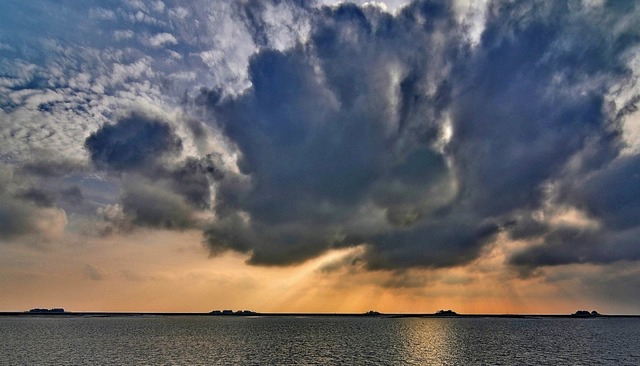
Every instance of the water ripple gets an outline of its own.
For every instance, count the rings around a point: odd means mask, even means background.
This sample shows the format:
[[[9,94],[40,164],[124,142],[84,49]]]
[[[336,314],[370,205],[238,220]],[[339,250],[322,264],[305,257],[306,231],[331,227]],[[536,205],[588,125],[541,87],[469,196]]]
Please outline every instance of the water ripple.
[[[567,365],[640,365],[640,319],[513,319],[491,318],[403,319],[344,317],[313,317],[305,318],[283,317],[185,317],[130,317],[88,318],[44,317],[24,318],[12,317],[0,318],[0,365],[309,365]]]

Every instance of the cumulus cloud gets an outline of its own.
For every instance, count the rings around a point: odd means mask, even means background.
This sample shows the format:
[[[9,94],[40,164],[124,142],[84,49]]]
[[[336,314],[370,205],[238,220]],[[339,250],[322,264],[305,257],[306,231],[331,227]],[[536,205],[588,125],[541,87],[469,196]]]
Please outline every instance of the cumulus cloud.
[[[120,118],[113,124],[106,124],[86,138],[85,145],[92,163],[97,167],[120,176],[120,205],[104,207],[99,210],[100,216],[113,225],[108,227],[106,231],[114,229],[128,231],[138,226],[171,229],[185,229],[199,226],[201,221],[198,217],[203,211],[212,209],[213,184],[224,176],[220,167],[222,163],[213,153],[203,157],[187,156],[182,159],[183,141],[177,134],[175,125],[166,118],[140,111],[133,111]]]
[[[214,91],[206,92],[199,100],[207,105],[216,124],[238,148],[240,174],[226,174],[216,190],[216,219],[204,233],[213,253],[230,249],[250,254],[250,263],[273,265],[300,262],[333,248],[366,245],[362,259],[369,268],[445,267],[470,263],[500,232],[533,241],[546,236],[548,244],[533,245],[509,259],[512,264],[522,266],[636,258],[630,239],[639,224],[634,218],[637,181],[622,178],[634,171],[633,164],[618,157],[623,145],[617,107],[609,102],[612,89],[628,87],[631,71],[626,55],[639,44],[630,20],[638,15],[633,5],[604,4],[600,9],[573,3],[511,2],[494,1],[489,5],[482,37],[471,37],[450,2],[416,0],[393,15],[376,7],[347,4],[321,9],[311,14],[309,41],[284,50],[264,49],[251,58],[248,71],[251,88],[236,97],[222,98]],[[578,234],[537,216],[549,210],[548,204],[582,209],[601,226],[597,235],[583,230]],[[584,194],[561,194],[548,187],[575,189]],[[262,39],[266,30],[254,23],[253,38]]]
[[[148,167],[164,156],[179,153],[182,149],[182,141],[174,132],[169,123],[161,118],[146,115],[141,112],[133,112],[119,120],[113,125],[105,125],[86,139],[85,146],[89,153],[92,163],[101,168],[107,168],[122,171],[141,169]]]
[[[482,220],[450,208],[457,195],[457,180],[439,146],[443,130],[441,119],[449,90],[442,70],[452,66],[452,57],[464,51],[460,44],[462,32],[455,28],[452,8],[446,4],[415,3],[396,17],[372,8],[361,9],[351,3],[318,12],[310,44],[285,51],[265,50],[252,59],[249,70],[252,89],[237,99],[210,105],[219,124],[242,153],[239,163],[240,170],[252,180],[246,185],[227,187],[223,181],[218,192],[220,221],[213,224],[205,234],[215,251],[220,246],[252,252],[253,263],[284,264],[303,260],[331,248],[365,243],[369,245],[368,262],[372,267],[445,266],[463,263],[473,258],[486,236],[474,234],[487,231]],[[243,230],[235,242],[230,231]],[[432,27],[424,32],[425,20]],[[407,49],[409,43],[418,46]]]

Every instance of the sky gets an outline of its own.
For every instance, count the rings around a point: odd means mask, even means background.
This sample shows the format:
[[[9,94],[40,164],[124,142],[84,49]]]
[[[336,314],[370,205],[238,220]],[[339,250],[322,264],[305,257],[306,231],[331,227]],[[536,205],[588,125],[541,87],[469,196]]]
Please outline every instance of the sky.
[[[640,4],[624,0],[347,1],[259,0],[87,0],[5,0],[0,17],[0,311],[20,311],[38,307],[61,307],[73,311],[207,312],[216,309],[246,309],[265,312],[350,312],[429,313],[448,308],[461,313],[522,313],[563,314],[582,309],[612,314],[640,314],[640,27]]]

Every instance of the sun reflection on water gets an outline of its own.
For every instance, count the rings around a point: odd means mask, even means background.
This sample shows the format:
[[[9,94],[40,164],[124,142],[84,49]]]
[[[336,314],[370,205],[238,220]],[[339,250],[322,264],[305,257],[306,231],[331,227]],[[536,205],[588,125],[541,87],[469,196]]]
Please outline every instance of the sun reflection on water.
[[[452,328],[452,323],[444,319],[408,319],[402,323],[401,336],[403,347],[403,352],[406,356],[406,361],[412,364],[446,364],[446,362],[455,351],[451,346],[453,342],[454,334]]]

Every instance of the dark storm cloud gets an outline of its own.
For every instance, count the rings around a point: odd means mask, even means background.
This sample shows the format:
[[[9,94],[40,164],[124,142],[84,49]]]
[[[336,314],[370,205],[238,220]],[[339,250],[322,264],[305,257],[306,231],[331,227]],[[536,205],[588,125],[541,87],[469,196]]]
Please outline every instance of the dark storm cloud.
[[[203,158],[188,157],[184,162],[169,173],[172,184],[173,190],[181,195],[194,206],[201,209],[210,208],[211,204],[212,184],[225,176],[219,167],[221,164],[218,158],[213,155],[209,155]]]
[[[17,194],[17,196],[22,199],[33,203],[37,206],[42,207],[53,207],[55,199],[54,195],[50,192],[31,187],[31,188]]]
[[[622,157],[606,167],[596,172],[584,180],[575,183],[573,187],[569,187],[567,194],[569,195],[568,199],[591,216],[599,218],[605,227],[615,230],[625,230],[639,226],[640,210],[640,155]]]
[[[495,61],[517,57],[528,58],[519,69],[508,72],[490,69],[483,71],[488,75],[501,75],[515,81],[507,90],[509,94],[500,96],[506,119],[496,118],[495,108],[485,100],[474,104],[467,114],[477,117],[489,108],[488,118],[481,126],[483,131],[494,128],[509,129],[510,133],[497,140],[495,144],[483,144],[476,150],[467,138],[459,142],[463,149],[472,150],[473,160],[482,155],[484,162],[498,161],[492,157],[495,153],[508,158],[502,160],[506,165],[493,164],[485,169],[487,180],[473,183],[474,187],[486,185],[487,197],[499,197],[494,203],[480,201],[482,206],[492,208],[501,200],[506,207],[537,208],[544,197],[541,183],[548,179],[555,179],[560,191],[556,204],[573,206],[598,222],[598,227],[579,227],[553,226],[531,219],[516,220],[509,230],[513,238],[540,238],[543,242],[512,255],[509,263],[522,267],[525,273],[538,266],[578,263],[606,263],[623,260],[639,260],[640,256],[634,238],[640,231],[638,208],[639,186],[636,177],[638,156],[618,157],[621,147],[619,121],[636,108],[637,98],[633,98],[616,113],[611,113],[605,103],[605,89],[615,83],[627,80],[631,74],[624,62],[625,54],[640,41],[639,33],[632,28],[622,28],[616,35],[609,31],[619,19],[633,10],[633,5],[620,7],[617,2],[607,2],[602,9],[581,10],[573,15],[569,4],[559,2],[531,7],[528,25],[509,35],[511,44],[520,41],[522,49],[506,52],[494,46]],[[483,43],[495,42],[492,38],[503,31],[504,24],[489,20]],[[562,176],[566,164],[577,155],[581,159],[578,167],[567,176]],[[523,10],[524,3],[519,6],[499,8],[499,12],[509,14]],[[496,89],[489,80],[485,95],[492,96]],[[532,50],[544,58],[530,58]],[[477,170],[484,168],[483,162],[473,164]],[[478,136],[481,132],[474,128],[469,135]],[[528,123],[511,123],[509,117]],[[549,87],[560,81],[562,89]]]
[[[462,91],[453,102],[454,132],[453,150],[462,168],[464,192],[473,199],[474,209],[481,211],[483,215],[499,215],[517,208],[537,208],[543,195],[541,182],[559,176],[569,159],[593,142],[595,151],[584,163],[584,170],[596,168],[616,155],[619,148],[618,133],[612,125],[604,105],[605,91],[608,85],[600,85],[598,78],[605,74],[607,82],[621,81],[628,73],[621,56],[636,42],[625,42],[622,35],[618,47],[610,46],[609,35],[595,19],[573,13],[567,2],[552,3],[516,2],[501,6],[495,5],[492,11],[495,15],[488,20],[482,39],[481,49],[473,59],[468,77],[471,88]],[[508,23],[522,14],[520,22]]]
[[[121,200],[123,207],[123,211],[130,219],[132,223],[138,226],[182,230],[195,226],[195,220],[193,208],[189,206],[181,196],[162,186],[148,181],[142,177],[130,176],[123,183]]]
[[[120,201],[125,218],[117,218],[129,231],[134,226],[152,227],[181,230],[197,226],[196,216],[198,211],[211,209],[212,185],[223,177],[223,171],[218,167],[222,164],[218,155],[212,154],[201,157],[188,156],[182,160],[178,160],[182,147],[182,140],[176,133],[173,126],[167,120],[139,112],[132,112],[112,125],[105,125],[86,139],[85,146],[94,165],[121,174],[122,181]],[[194,121],[185,121],[188,126],[194,125]],[[173,160],[162,159],[173,156]]]
[[[147,168],[154,165],[157,160],[165,156],[175,155],[182,150],[182,141],[175,133],[171,125],[161,118],[145,114],[141,112],[133,112],[120,119],[113,125],[106,124],[86,139],[85,146],[89,153],[91,160],[97,167],[115,170],[120,172]]]
[[[0,242],[10,242],[15,239],[28,236],[37,237],[39,242],[48,240],[47,234],[38,223],[45,217],[49,217],[45,212],[54,208],[55,195],[51,192],[30,186],[21,179],[11,167],[0,165]]]
[[[471,261],[477,257],[482,245],[489,242],[499,231],[499,227],[495,224],[482,224],[477,219],[471,218],[465,220],[464,215],[449,215],[443,220],[431,220],[425,224],[412,226],[409,230],[391,232],[375,236],[370,240],[377,249],[368,252],[366,258],[371,269],[386,268],[392,265],[399,267],[419,267],[423,266],[440,267],[447,267]]]
[[[222,180],[217,192],[218,210],[222,217],[204,233],[214,252],[227,249],[251,252],[251,264],[285,264],[302,261],[328,249],[369,243],[369,264],[376,268],[415,266],[447,266],[465,262],[474,257],[483,242],[475,235],[483,226],[481,220],[461,219],[445,207],[453,197],[454,176],[447,166],[446,158],[436,145],[442,133],[440,117],[450,91],[441,68],[448,66],[465,49],[459,44],[463,34],[455,26],[453,10],[444,3],[415,3],[395,18],[388,14],[350,4],[320,10],[316,16],[310,44],[298,46],[286,52],[264,50],[251,59],[249,73],[253,88],[236,100],[221,101],[218,97],[209,103],[226,135],[237,144],[242,153],[239,164],[242,173],[250,176],[250,182]],[[448,232],[459,236],[447,251]],[[383,219],[366,217],[380,212]]]
[[[610,194],[605,193],[607,185],[620,185],[629,170],[615,167],[620,150],[620,112],[606,103],[607,90],[628,80],[627,55],[640,39],[629,21],[618,23],[621,16],[634,17],[632,9],[611,1],[598,8],[572,2],[494,1],[489,7],[485,29],[478,44],[473,44],[448,1],[415,1],[394,15],[376,9],[348,4],[312,11],[310,41],[282,52],[266,48],[253,56],[248,69],[252,87],[237,97],[222,98],[218,92],[205,90],[197,100],[209,107],[218,127],[238,147],[240,175],[228,172],[216,185],[216,220],[204,233],[213,254],[230,249],[251,254],[250,264],[283,265],[306,260],[329,249],[365,244],[367,249],[362,257],[369,268],[446,267],[471,262],[502,230],[514,238],[548,237],[551,243],[514,256],[511,263],[524,266],[574,262],[578,258],[634,258],[629,231],[639,226],[632,216],[636,211],[637,181]],[[598,171],[578,189],[585,194],[561,195],[557,203],[585,210],[605,227],[596,236],[559,229],[534,216],[544,206],[549,181],[571,187]],[[247,18],[257,25],[261,7],[250,1]],[[568,238],[579,238],[587,249],[574,257],[576,242]],[[265,34],[255,25],[254,36],[259,42]],[[633,111],[633,103],[622,109]]]
[[[211,193],[213,181],[222,178],[222,172],[216,165],[220,163],[212,154],[202,158],[188,157],[183,160],[170,162],[162,159],[166,157],[178,158],[182,148],[182,140],[176,133],[173,126],[162,118],[148,115],[140,112],[133,112],[111,125],[106,125],[87,138],[85,145],[95,166],[122,174],[122,181],[120,202],[126,219],[118,217],[118,221],[128,230],[136,226],[183,230],[197,225],[195,217],[198,211],[211,208]]]
[[[546,265],[558,265],[574,263],[609,263],[622,260],[640,260],[640,248],[637,242],[640,231],[640,156],[636,155],[618,159],[583,180],[572,182],[565,188],[567,196],[566,200],[600,221],[598,227],[584,228],[563,227],[551,229],[544,233],[542,243],[515,254],[511,259],[511,263],[528,268]]]
[[[118,200],[124,216],[116,215],[113,220],[109,215],[104,215],[107,221],[112,222],[117,230],[130,231],[136,227],[146,227],[176,230],[182,230],[201,226],[197,218],[198,214],[210,209],[213,186],[220,173],[218,169],[213,167],[211,156],[200,159],[189,157],[174,168],[166,167],[145,171],[139,173],[129,172],[123,175],[120,184],[120,196]],[[78,191],[67,190],[61,193],[61,198],[70,203],[74,200],[83,200],[83,195]]]

